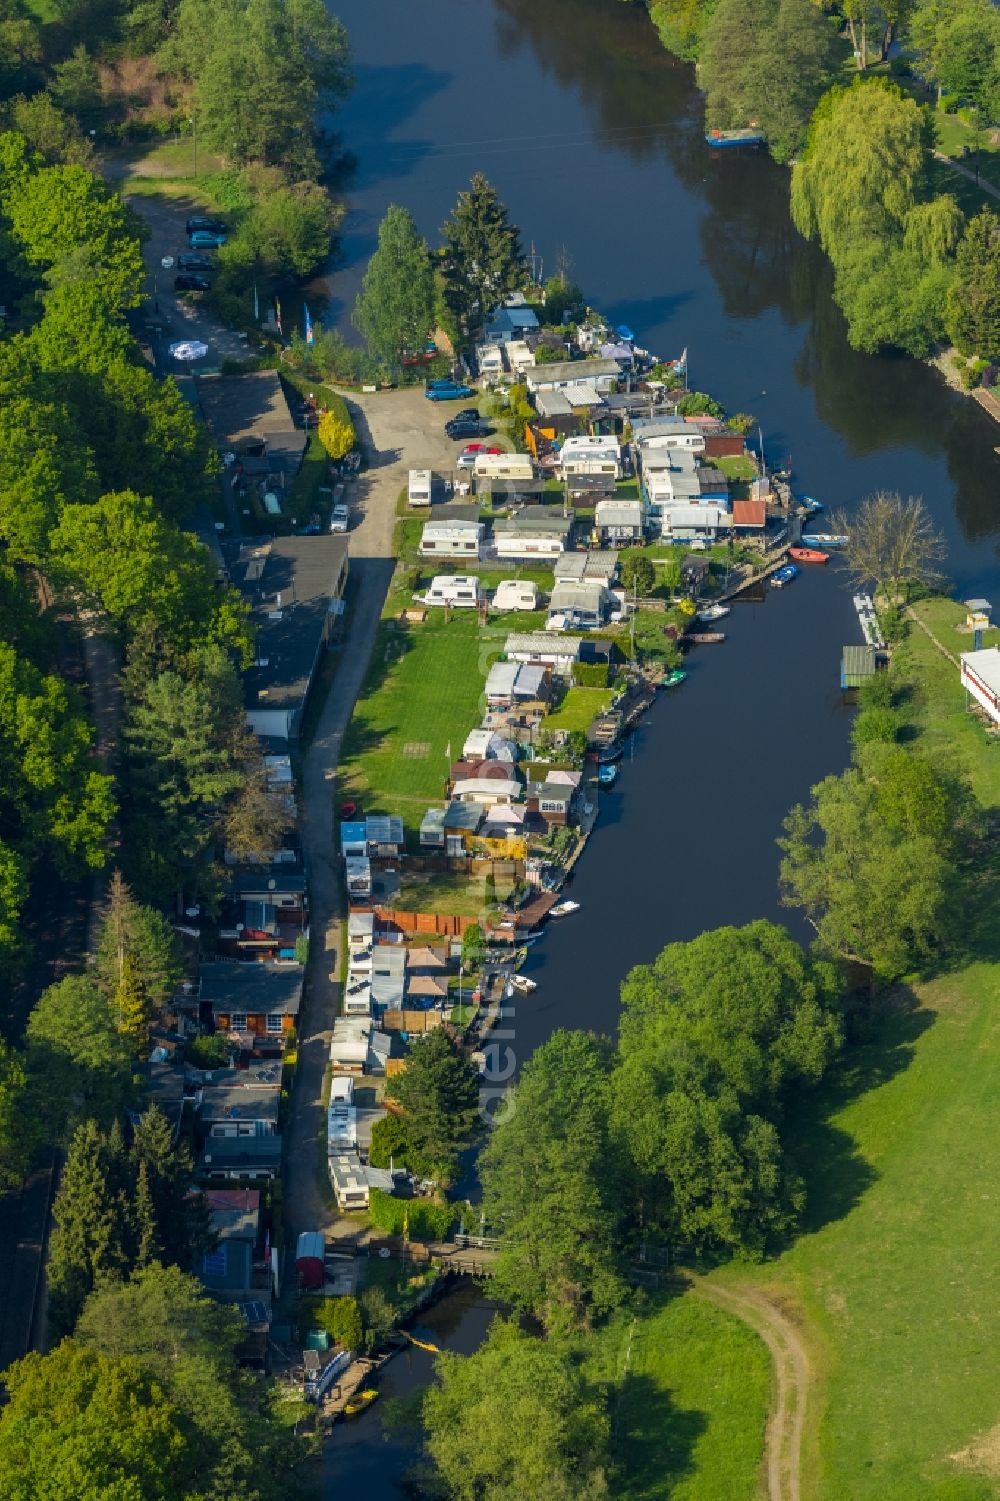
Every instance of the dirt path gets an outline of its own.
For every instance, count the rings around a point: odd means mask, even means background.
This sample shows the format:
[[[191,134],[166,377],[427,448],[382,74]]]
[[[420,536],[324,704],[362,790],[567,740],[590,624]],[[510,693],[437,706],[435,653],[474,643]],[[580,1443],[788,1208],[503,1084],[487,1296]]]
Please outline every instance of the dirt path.
[[[742,1321],[756,1332],[768,1347],[774,1364],[775,1380],[774,1398],[768,1419],[765,1440],[768,1501],[800,1501],[800,1465],[802,1440],[810,1379],[810,1365],[804,1342],[793,1324],[769,1298],[759,1291],[746,1288],[730,1288],[692,1274],[690,1279],[693,1292]]]
[[[984,193],[1000,201],[1000,190],[989,181],[957,160],[948,156],[936,150],[933,154],[937,160],[953,169],[971,181]]]

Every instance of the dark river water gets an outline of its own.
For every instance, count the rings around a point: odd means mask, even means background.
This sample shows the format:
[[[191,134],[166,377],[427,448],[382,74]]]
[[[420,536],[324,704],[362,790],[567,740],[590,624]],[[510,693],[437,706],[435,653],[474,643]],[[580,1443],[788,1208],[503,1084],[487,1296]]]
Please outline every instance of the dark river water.
[[[924,496],[948,542],[948,570],[959,594],[1000,598],[997,429],[973,403],[949,392],[934,373],[907,359],[869,358],[848,349],[825,258],[793,231],[787,209],[788,173],[760,155],[712,156],[704,144],[701,106],[691,70],[664,53],[643,11],[613,0],[347,0],[336,8],[350,31],[357,90],[337,120],[344,146],[358,157],[339,264],[329,281],[327,318],[347,326],[358,284],[388,203],[405,204],[430,241],[475,170],[489,176],[549,274],[564,248],[589,301],[665,359],[689,349],[691,384],[759,419],[772,463],[792,461],[798,490],[849,507],[878,487]],[[695,649],[689,682],[660,700],[635,740],[572,886],[583,911],[551,929],[528,963],[540,990],[516,1010],[512,1045],[520,1064],[559,1025],[615,1029],[620,980],[632,964],[650,959],[666,942],[760,916],[790,920],[777,903],[777,834],[787,808],[848,758],[849,718],[837,690],[841,647],[861,639],[848,592],[832,569],[804,574],[789,590],[733,609],[724,646]],[[367,1501],[393,1496],[407,1445],[380,1442],[375,1413],[335,1439],[331,1458],[338,1483],[362,1482]],[[452,1348],[471,1348],[488,1316],[462,1302],[455,1318],[443,1309]],[[388,1367],[383,1385],[402,1392],[428,1379],[428,1361]]]

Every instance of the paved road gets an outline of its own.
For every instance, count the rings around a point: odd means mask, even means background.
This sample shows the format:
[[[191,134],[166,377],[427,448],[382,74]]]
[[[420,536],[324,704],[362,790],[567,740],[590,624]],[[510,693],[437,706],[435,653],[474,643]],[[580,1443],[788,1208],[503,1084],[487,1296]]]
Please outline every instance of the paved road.
[[[323,1174],[324,1114],[321,1093],[333,1023],[339,1006],[340,924],[346,913],[341,893],[334,818],[337,767],[343,738],[366,672],[393,567],[393,538],[397,501],[411,467],[447,468],[455,447],[443,435],[444,414],[426,402],[419,389],[349,398],[369,467],[351,487],[356,520],[350,535],[351,598],[348,630],[339,652],[336,674],[304,761],[302,837],[310,874],[311,942],[306,1001],[300,1025],[299,1064],[286,1136],[285,1211],[289,1247],[301,1230],[320,1228],[335,1235],[338,1221]],[[356,1226],[342,1220],[342,1231],[353,1234]]]

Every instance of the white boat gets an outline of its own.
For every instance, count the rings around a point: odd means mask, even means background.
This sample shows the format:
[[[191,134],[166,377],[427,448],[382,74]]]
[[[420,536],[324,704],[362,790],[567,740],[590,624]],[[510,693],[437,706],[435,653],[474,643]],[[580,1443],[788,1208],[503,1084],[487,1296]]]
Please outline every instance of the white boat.
[[[847,545],[850,538],[845,534],[815,533],[803,534],[801,540],[807,547],[824,548],[842,547]]]
[[[580,910],[580,904],[571,900],[565,900],[550,909],[549,916],[553,918],[560,918]]]
[[[722,618],[730,613],[731,607],[723,604],[714,604],[702,609],[698,610],[696,617],[699,622],[705,623],[709,623]]]
[[[511,978],[511,983],[513,987],[525,994],[533,992],[537,989],[537,982],[522,974],[514,974]]]

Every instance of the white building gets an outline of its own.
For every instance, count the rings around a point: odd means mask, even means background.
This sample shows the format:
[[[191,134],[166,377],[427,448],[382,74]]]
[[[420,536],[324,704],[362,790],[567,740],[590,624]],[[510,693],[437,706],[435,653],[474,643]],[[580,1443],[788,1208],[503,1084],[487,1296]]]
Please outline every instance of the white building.
[[[424,557],[465,557],[478,560],[484,531],[483,523],[477,522],[453,520],[428,522],[422,529],[419,551]]]
[[[994,722],[1000,724],[1000,649],[995,646],[961,654],[960,673],[962,685],[976,702]]]

